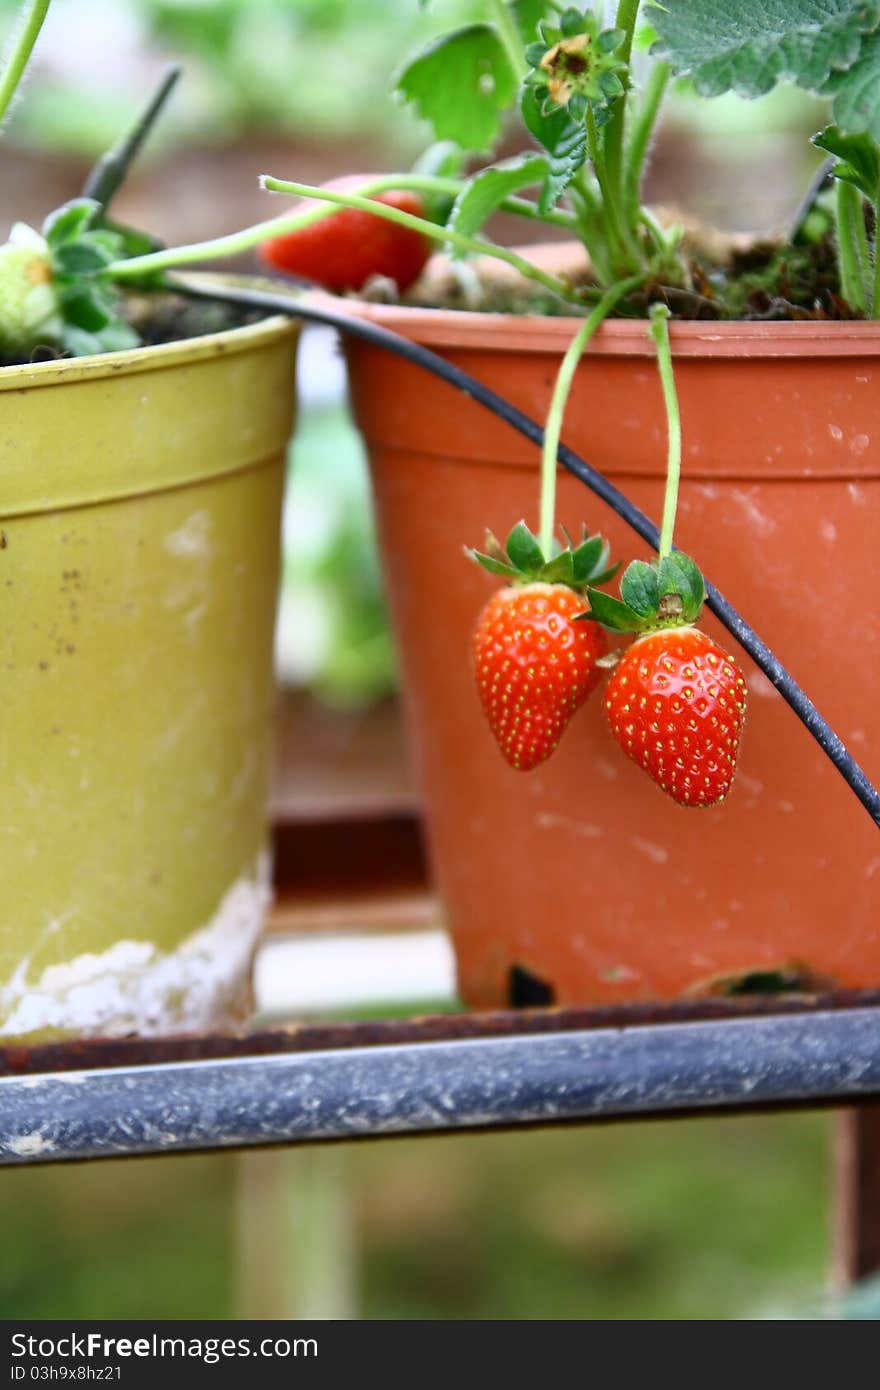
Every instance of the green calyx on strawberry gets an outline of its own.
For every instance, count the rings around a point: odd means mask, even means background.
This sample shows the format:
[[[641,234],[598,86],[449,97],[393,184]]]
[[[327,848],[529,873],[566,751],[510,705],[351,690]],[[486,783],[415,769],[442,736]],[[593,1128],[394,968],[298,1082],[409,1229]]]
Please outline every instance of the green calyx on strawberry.
[[[467,553],[487,571],[506,580],[511,586],[536,583],[564,585],[580,594],[595,591],[590,587],[608,583],[620,569],[618,564],[609,565],[610,547],[601,535],[590,536],[585,526],[581,542],[576,545],[563,527],[564,547],[554,540],[551,558],[546,557],[537,539],[523,520],[513,527],[504,547],[491,532],[487,532],[484,552],[469,548]]]
[[[591,607],[588,617],[617,632],[641,633],[690,625],[698,618],[705,600],[705,585],[701,572],[693,560],[682,552],[676,551],[662,559],[651,562],[632,561],[621,578],[619,599],[589,586],[587,591]]]

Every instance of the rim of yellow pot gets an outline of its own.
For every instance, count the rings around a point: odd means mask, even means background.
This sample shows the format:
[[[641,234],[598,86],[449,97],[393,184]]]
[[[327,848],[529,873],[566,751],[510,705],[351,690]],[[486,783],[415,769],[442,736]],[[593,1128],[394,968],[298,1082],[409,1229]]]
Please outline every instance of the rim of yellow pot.
[[[286,416],[294,389],[292,355],[300,325],[285,315],[273,315],[255,323],[171,342],[87,357],[0,368],[0,520],[139,496],[260,465],[277,453],[278,421]],[[122,435],[128,439],[127,466],[120,471],[116,442]],[[236,403],[243,391],[254,401],[253,410],[244,417]],[[278,350],[289,342],[292,352]]]
[[[255,323],[153,345],[144,345],[129,349],[96,355],[0,367],[0,391],[45,387],[55,382],[71,382],[155,371],[174,366],[182,361],[193,362],[205,358],[248,351],[258,342],[273,341],[295,331],[296,326],[286,315],[273,315]]]

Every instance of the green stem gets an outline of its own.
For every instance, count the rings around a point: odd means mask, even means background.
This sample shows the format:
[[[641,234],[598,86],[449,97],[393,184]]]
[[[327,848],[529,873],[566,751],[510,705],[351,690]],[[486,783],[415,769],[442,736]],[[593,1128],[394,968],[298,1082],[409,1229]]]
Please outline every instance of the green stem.
[[[629,221],[634,225],[639,221],[641,202],[641,186],[646,157],[654,127],[670,74],[669,64],[658,61],[653,67],[646,84],[641,104],[634,123],[625,159],[624,186],[625,204]]]
[[[0,123],[4,119],[18,87],[49,8],[50,0],[31,0],[30,6],[23,11],[19,29],[14,39],[12,48],[0,78]]]
[[[872,281],[872,267],[864,214],[864,204],[861,196],[857,191],[854,211],[853,224],[856,253],[859,270],[859,277],[862,288],[864,306],[866,310],[871,301]]]
[[[852,185],[843,180],[837,180],[836,215],[836,225],[841,287],[842,295],[852,308],[863,311],[866,307],[865,295],[860,266],[857,221],[862,216],[860,195]]]
[[[107,275],[116,280],[135,279],[179,266],[233,255],[247,250],[270,238],[300,230],[321,220],[339,206],[364,211],[466,252],[493,257],[510,265],[524,277],[540,284],[556,297],[575,304],[583,303],[576,291],[563,281],[549,274],[509,249],[465,235],[382,203],[371,201],[370,195],[391,188],[399,188],[408,177],[410,188],[429,183],[436,188],[438,180],[430,176],[389,176],[367,183],[358,195],[263,176],[262,183],[267,190],[323,201],[330,206],[326,208],[295,212],[223,237],[114,262],[107,268]]]
[[[606,224],[608,238],[612,245],[615,261],[619,258],[626,259],[627,249],[626,237],[619,216],[618,205],[608,177],[605,160],[592,109],[588,106],[586,114],[587,146],[602,198],[602,208]]]
[[[656,346],[657,358],[666,414],[668,439],[667,470],[663,515],[658,555],[661,560],[671,554],[677,509],[681,466],[681,429],[679,405],[676,391],[668,327],[669,309],[664,305],[656,304],[651,307],[649,332]]]
[[[552,547],[555,528],[555,514],[557,458],[564,414],[577,365],[588,343],[600,325],[621,299],[643,282],[644,276],[632,276],[611,286],[603,295],[575,335],[561,362],[554,386],[546,423],[542,450],[539,543],[546,559],[552,558]]]
[[[517,79],[521,82],[527,71],[522,43],[505,0],[490,0],[489,8],[503,45]]]
[[[873,203],[874,213],[873,279],[873,290],[871,306],[871,319],[880,319],[880,187],[878,187],[877,194]]]
[[[624,194],[623,175],[623,150],[627,96],[625,91],[615,103],[605,130],[604,141],[608,178],[615,197],[622,199]],[[625,32],[625,37],[617,53],[629,67],[635,27],[639,8],[640,0],[619,0],[614,25]]]

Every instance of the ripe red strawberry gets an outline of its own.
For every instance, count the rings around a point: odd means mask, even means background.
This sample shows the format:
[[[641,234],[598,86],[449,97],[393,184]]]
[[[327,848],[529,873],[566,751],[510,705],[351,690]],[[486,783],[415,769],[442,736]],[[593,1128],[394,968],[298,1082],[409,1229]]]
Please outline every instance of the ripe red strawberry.
[[[601,673],[595,661],[607,651],[607,639],[598,625],[572,621],[586,612],[583,597],[561,584],[534,583],[520,587],[506,587],[495,593],[481,612],[472,640],[478,691],[491,728],[507,761],[515,768],[527,772],[555,752],[568,721],[598,682]]]
[[[372,276],[379,275],[394,280],[401,292],[416,280],[431,254],[431,244],[428,238],[415,231],[358,209],[341,208],[322,220],[300,230],[278,236],[263,243],[260,249],[261,258],[273,268],[314,282],[331,291],[359,291]],[[374,195],[372,200],[417,216],[425,216],[423,201],[410,191],[390,191]],[[325,186],[338,191],[357,191],[370,176],[360,175],[332,181]]]
[[[548,561],[528,528],[521,521],[510,533],[505,551],[491,535],[487,537],[487,554],[471,553],[483,567],[514,582],[492,595],[480,614],[471,640],[478,691],[491,729],[508,763],[517,770],[528,771],[553,754],[572,715],[600,680],[596,660],[607,652],[607,639],[598,624],[577,621],[588,612],[581,591],[587,584],[605,582],[617,568],[607,569],[608,549],[602,538],[585,536],[580,546],[561,549]]]
[[[722,801],[731,788],[745,714],[746,690],[744,678],[733,659],[702,631],[689,625],[651,631],[636,640],[618,663],[606,689],[605,707],[612,733],[627,755],[645,769],[655,782],[675,801],[686,806],[712,806]]]

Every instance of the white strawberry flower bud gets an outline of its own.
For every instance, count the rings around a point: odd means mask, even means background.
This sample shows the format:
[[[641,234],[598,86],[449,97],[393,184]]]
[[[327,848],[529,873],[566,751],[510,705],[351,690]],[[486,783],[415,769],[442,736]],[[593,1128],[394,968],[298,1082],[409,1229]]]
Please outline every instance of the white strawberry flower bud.
[[[59,340],[63,326],[47,244],[40,234],[26,224],[15,223],[8,240],[0,249],[0,352],[7,356],[28,357],[37,345],[55,343]]]

